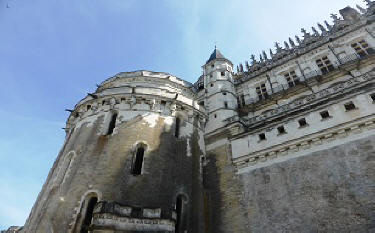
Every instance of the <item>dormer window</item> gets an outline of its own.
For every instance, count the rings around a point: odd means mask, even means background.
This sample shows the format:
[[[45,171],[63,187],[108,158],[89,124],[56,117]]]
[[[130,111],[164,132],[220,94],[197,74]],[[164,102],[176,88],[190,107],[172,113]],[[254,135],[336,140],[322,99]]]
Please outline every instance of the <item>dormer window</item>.
[[[329,57],[325,56],[321,58],[316,60],[316,63],[319,68],[323,74],[325,74],[329,72],[334,70],[334,67],[331,62],[328,58]]]
[[[351,46],[361,58],[364,57],[369,54],[371,54],[375,51],[370,47],[369,47],[368,43],[365,40],[361,40],[357,42],[351,44]]]
[[[296,71],[291,71],[289,72],[285,74],[284,73],[284,77],[285,77],[289,87],[291,88],[292,87],[296,86],[300,81],[295,72]]]

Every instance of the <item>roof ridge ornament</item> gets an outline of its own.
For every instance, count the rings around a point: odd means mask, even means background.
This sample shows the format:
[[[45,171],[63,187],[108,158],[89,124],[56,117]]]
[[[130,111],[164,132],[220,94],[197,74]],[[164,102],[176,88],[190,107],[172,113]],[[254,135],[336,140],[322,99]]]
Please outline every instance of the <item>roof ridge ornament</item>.
[[[289,38],[289,43],[293,49],[294,48],[296,47],[296,46],[294,42],[290,36]]]
[[[271,47],[269,50],[269,55],[263,50],[259,56],[259,62],[254,55],[251,55],[250,59],[248,72],[255,72],[254,75],[258,74],[261,68],[267,66],[271,66],[279,64],[278,61],[289,56],[287,55],[294,51],[298,52],[298,50],[304,51],[305,47],[321,42],[323,38],[335,36],[335,34],[353,24],[359,22],[364,23],[369,20],[375,21],[375,1],[371,0],[362,0],[367,4],[367,9],[357,5],[358,11],[350,7],[347,7],[340,10],[340,15],[336,14],[329,15],[332,19],[333,23],[332,25],[325,20],[322,24],[318,22],[315,26],[311,26],[312,32],[308,32],[305,28],[301,28],[302,38],[296,35],[294,40],[290,37],[285,41],[283,47],[281,47],[279,42],[275,42],[275,51]]]

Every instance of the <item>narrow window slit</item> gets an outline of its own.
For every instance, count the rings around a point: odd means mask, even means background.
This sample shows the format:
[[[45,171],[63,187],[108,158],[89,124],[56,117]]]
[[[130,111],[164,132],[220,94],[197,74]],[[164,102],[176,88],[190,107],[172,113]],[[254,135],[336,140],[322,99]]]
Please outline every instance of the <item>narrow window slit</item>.
[[[180,195],[177,197],[176,204],[176,212],[177,218],[175,228],[175,232],[178,233],[184,233],[185,231],[186,218],[187,212],[186,214],[187,209],[186,204],[186,198],[184,195]]]
[[[81,229],[80,233],[88,233],[90,229],[89,228],[91,224],[94,210],[94,208],[98,200],[97,197],[92,197],[88,200],[88,204],[87,204],[85,216],[83,220]]]
[[[143,162],[144,158],[144,153],[145,149],[143,147],[139,147],[136,152],[136,154],[132,170],[132,174],[135,175],[140,175],[142,171]]]
[[[175,137],[178,138],[179,138],[180,128],[180,124],[181,122],[180,118],[177,117],[176,119],[175,132]]]
[[[117,113],[113,113],[112,117],[111,115],[111,120],[108,127],[107,135],[111,135],[112,134],[114,129],[116,125]]]

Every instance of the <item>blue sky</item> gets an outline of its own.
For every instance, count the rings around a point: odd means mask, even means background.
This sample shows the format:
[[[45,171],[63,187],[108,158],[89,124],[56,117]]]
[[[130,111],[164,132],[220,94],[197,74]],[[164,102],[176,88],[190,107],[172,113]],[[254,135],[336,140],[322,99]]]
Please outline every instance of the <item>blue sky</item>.
[[[1,102],[0,115],[0,201],[0,230],[11,225],[23,225],[55,159],[62,145],[65,135],[63,129],[68,113],[63,110],[72,107],[89,92],[93,92],[96,84],[121,71],[132,71],[141,69],[167,72],[191,82],[195,81],[201,73],[201,67],[208,58],[216,41],[222,53],[236,65],[250,58],[251,53],[259,54],[263,50],[268,51],[276,41],[281,42],[300,34],[301,26],[311,31],[311,27],[326,19],[330,21],[329,15],[348,5],[364,4],[359,0],[291,0],[285,1],[276,0],[250,1],[232,0],[191,0],[187,1],[173,0],[0,0],[0,98]]]

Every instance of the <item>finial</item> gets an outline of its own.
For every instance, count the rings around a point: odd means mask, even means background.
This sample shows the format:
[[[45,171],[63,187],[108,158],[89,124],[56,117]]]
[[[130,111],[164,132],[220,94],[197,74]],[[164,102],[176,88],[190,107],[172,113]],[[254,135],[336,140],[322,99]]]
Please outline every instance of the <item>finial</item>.
[[[285,41],[284,40],[284,45],[285,49],[289,50],[290,48],[289,44]]]
[[[310,33],[309,33],[303,28],[302,27],[301,31],[303,34],[304,39],[308,38],[309,36],[310,38]]]
[[[325,20],[324,22],[328,30],[332,30],[332,26]]]
[[[260,61],[263,62],[264,61],[262,55],[260,53]]]
[[[269,49],[269,52],[272,59],[274,55],[272,49]]]
[[[312,27],[312,30],[314,34],[314,36],[319,36],[319,34],[315,27]]]
[[[245,66],[248,72],[250,70],[250,66],[247,60],[245,63]]]
[[[280,52],[282,50],[278,42],[275,42],[275,44],[276,52]]]
[[[215,50],[217,49],[217,42],[216,40],[214,44]]]
[[[268,58],[266,53],[263,49],[262,54],[264,59],[267,60],[268,60]]]
[[[244,71],[242,63],[240,63],[240,71],[243,72]]]
[[[322,32],[324,34],[326,34],[327,31],[322,24],[319,23],[317,24],[319,28]]]
[[[332,18],[334,22],[337,22],[339,19],[337,15],[338,14],[331,14],[331,18]]]
[[[294,41],[293,42],[292,38],[289,37],[289,43],[292,47],[292,48],[296,47]]]
[[[295,38],[298,44],[301,44],[302,42],[300,38],[296,35]]]
[[[256,62],[255,55],[252,54],[250,58],[251,58],[251,63],[253,66]]]

